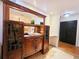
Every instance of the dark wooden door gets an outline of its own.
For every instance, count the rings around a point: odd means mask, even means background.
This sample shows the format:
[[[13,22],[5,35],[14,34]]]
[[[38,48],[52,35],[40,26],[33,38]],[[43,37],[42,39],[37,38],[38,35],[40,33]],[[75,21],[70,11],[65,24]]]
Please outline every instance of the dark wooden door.
[[[60,25],[60,41],[62,41],[70,44],[75,45],[76,41],[76,37],[77,27],[77,21],[76,20],[74,21],[69,21],[61,22]]]

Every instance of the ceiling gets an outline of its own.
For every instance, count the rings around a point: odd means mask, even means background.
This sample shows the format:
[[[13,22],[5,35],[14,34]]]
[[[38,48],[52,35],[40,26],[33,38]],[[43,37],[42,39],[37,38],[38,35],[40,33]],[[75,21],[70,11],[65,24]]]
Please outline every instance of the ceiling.
[[[79,0],[23,0],[23,1],[32,5],[42,10],[47,13],[52,14],[58,14],[56,13],[61,14],[65,14],[63,13],[71,11],[75,13],[79,13]]]

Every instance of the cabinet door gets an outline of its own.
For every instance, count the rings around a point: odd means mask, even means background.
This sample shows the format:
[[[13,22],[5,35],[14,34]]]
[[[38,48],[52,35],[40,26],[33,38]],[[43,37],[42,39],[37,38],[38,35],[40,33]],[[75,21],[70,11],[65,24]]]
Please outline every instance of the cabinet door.
[[[41,50],[42,49],[43,41],[43,37],[36,37],[35,40],[35,51],[37,52]]]
[[[9,58],[7,59],[22,59],[22,46],[23,32],[23,24],[20,24],[20,22],[10,21],[8,23],[7,21],[8,33],[8,37],[7,44],[8,42],[7,46],[8,52],[8,56]]]
[[[34,39],[32,38],[24,38],[23,45],[23,57],[26,57],[31,55],[35,53],[34,44]]]

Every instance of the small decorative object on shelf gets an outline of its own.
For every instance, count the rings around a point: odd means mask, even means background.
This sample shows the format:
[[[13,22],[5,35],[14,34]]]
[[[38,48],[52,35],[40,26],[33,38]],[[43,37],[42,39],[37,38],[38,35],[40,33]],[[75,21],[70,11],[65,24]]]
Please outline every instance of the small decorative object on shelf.
[[[43,22],[40,22],[40,25],[43,25]]]
[[[31,20],[31,24],[34,24],[35,23],[34,20]]]

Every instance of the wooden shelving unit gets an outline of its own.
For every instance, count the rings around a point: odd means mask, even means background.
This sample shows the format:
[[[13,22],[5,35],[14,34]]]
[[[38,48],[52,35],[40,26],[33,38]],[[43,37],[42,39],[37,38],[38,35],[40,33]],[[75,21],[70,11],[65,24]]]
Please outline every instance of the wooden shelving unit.
[[[3,42],[3,59],[25,59],[23,58],[31,55],[32,55],[37,52],[40,51],[43,53],[46,52],[47,48],[48,48],[48,44],[49,44],[48,41],[49,40],[45,40],[46,29],[45,22],[45,18],[46,16],[41,14],[37,12],[32,10],[25,7],[12,2],[9,0],[3,0],[4,4],[3,2],[4,8],[3,7],[4,11],[2,12],[4,12],[3,17],[4,15],[4,23],[3,21],[4,25]],[[43,18],[43,24],[42,25],[30,24],[26,24],[22,22],[12,21],[10,21],[9,19],[9,11],[11,7],[12,9],[12,7],[16,8],[22,11],[30,13]],[[15,34],[11,35],[15,37],[14,39],[16,41],[16,40],[15,39],[20,37],[17,35],[20,35],[21,33],[20,39],[21,37],[21,42],[20,40],[21,43],[21,47],[16,48],[16,45],[17,43],[15,44],[13,45],[15,45],[14,48],[15,49],[9,49],[10,47],[8,46],[12,44],[9,44],[9,40],[11,33],[13,33],[17,34],[15,36],[13,35]],[[24,26],[35,27],[35,32],[37,32],[41,34],[42,34],[42,35],[26,37],[24,37]],[[10,26],[7,26],[7,25],[9,21],[11,22],[9,23],[14,24],[14,28],[16,29],[16,28],[20,31],[18,32],[15,30],[14,30],[10,31],[11,28],[7,28]],[[17,23],[19,27],[18,29],[17,27]],[[19,41],[18,39],[17,42],[20,42]],[[6,32],[6,36],[5,34]],[[48,42],[46,43],[44,42]]]

